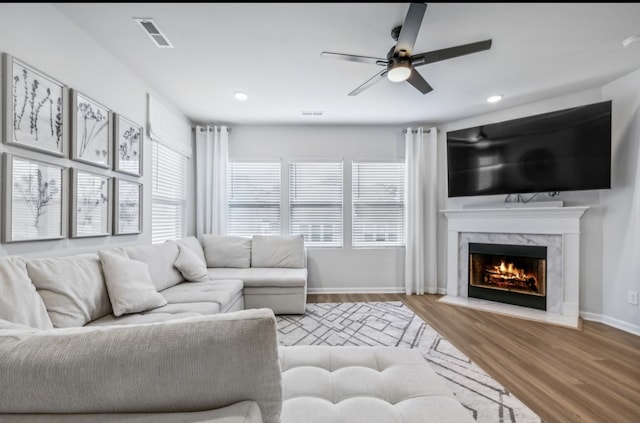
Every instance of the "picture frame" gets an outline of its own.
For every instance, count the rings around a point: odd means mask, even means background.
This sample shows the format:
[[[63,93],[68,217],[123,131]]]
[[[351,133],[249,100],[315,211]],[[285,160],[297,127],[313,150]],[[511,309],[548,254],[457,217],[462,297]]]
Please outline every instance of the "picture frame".
[[[3,83],[2,87],[3,119],[3,142],[8,145],[16,146],[60,157],[66,157],[67,153],[68,125],[68,87],[61,82],[7,53],[3,53]]]
[[[67,200],[66,167],[19,156],[4,152],[4,197],[3,240],[7,243],[22,241],[34,241],[66,238],[67,222],[65,217]]]
[[[142,232],[142,201],[143,197],[142,184],[140,183],[120,178],[114,178],[114,228],[113,235],[137,234]]]
[[[111,194],[112,190],[111,177],[75,168],[70,168],[71,190],[71,238],[103,236],[107,236],[111,234],[111,222],[112,214]]]
[[[114,123],[114,170],[119,172],[136,176],[142,176],[143,172],[143,155],[144,133],[143,127],[128,119],[120,114],[114,113],[113,117]]]
[[[103,168],[111,169],[113,132],[112,123],[112,111],[108,108],[77,90],[71,89],[71,145],[72,159]]]

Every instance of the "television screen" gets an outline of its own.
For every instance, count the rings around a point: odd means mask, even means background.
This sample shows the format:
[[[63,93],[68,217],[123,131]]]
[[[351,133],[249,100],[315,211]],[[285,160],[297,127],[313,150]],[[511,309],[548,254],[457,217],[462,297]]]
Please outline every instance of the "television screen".
[[[447,132],[448,197],[503,194],[550,192],[602,189],[611,188],[611,100],[508,121]]]

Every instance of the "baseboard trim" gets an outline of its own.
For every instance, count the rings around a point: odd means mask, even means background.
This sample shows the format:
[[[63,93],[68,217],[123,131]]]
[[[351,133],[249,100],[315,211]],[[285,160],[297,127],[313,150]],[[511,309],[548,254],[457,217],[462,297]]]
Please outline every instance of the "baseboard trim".
[[[628,332],[635,335],[640,335],[640,326],[636,325],[617,319],[606,316],[599,314],[587,312],[580,312],[580,317],[586,320],[593,321],[605,324],[612,327]]]
[[[313,288],[309,287],[306,291],[310,294],[372,294],[395,293],[405,293],[405,289],[398,287],[376,287],[354,288]]]

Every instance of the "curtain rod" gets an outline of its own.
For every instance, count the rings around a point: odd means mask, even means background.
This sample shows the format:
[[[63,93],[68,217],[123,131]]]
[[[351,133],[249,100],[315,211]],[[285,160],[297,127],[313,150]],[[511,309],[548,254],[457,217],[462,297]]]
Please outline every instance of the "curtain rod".
[[[405,129],[401,132],[404,134],[408,133],[407,132],[407,130]],[[426,131],[423,132],[430,133],[431,131],[431,129],[427,129]],[[417,130],[411,130],[412,133],[417,133]],[[441,132],[438,128],[436,133],[440,133]]]
[[[206,131],[210,132],[214,130],[214,128],[209,126],[205,127],[200,127],[200,132],[204,132]],[[227,132],[231,132],[232,130],[232,128],[228,127],[227,128]],[[221,128],[215,128],[218,132],[221,131]],[[194,129],[195,131],[195,128]]]

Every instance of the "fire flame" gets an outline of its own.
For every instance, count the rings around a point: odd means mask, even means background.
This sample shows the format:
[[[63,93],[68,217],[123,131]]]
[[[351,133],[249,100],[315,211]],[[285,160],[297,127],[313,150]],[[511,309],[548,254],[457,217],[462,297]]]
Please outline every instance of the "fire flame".
[[[506,279],[526,279],[527,275],[524,270],[516,268],[513,263],[504,264],[506,263],[502,260],[499,266],[493,266],[495,271],[491,273],[496,273],[502,276]]]

